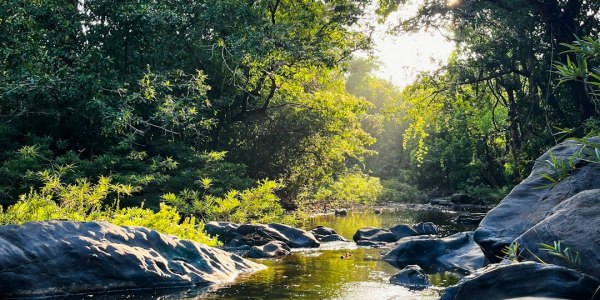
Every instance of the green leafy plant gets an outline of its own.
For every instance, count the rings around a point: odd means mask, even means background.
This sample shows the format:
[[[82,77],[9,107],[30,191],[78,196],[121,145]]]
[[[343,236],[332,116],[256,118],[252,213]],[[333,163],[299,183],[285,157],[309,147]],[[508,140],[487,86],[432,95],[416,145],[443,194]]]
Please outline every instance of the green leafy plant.
[[[520,247],[521,245],[516,241],[506,246],[501,250],[501,252],[504,256],[503,255],[502,259],[507,259],[514,262],[517,262],[521,260],[521,255],[523,251],[522,247]]]
[[[579,269],[581,265],[581,256],[579,252],[574,252],[568,247],[564,247],[561,241],[554,241],[552,245],[543,243],[540,243],[540,250],[547,252],[548,254],[559,258],[565,261],[569,264],[576,269]]]
[[[546,162],[550,167],[552,171],[552,174],[542,173],[539,175],[551,183],[538,187],[541,188],[552,187],[556,185],[563,180],[570,176],[577,169],[576,164],[576,160],[581,157],[581,151],[574,152],[569,158],[568,160],[558,159],[550,150],[550,159],[547,159]]]
[[[91,183],[85,180],[79,180],[73,184],[67,184],[61,181],[60,177],[49,172],[39,172],[44,184],[39,190],[32,190],[28,193],[21,195],[19,201],[5,210],[0,209],[0,225],[11,224],[21,224],[26,222],[59,219],[78,221],[104,221],[123,226],[143,226],[184,239],[189,239],[209,245],[217,245],[217,241],[203,232],[203,223],[198,221],[192,216],[182,219],[179,213],[174,207],[161,203],[160,208],[156,211],[141,206],[123,208],[119,207],[119,203],[123,196],[130,196],[135,189],[130,186],[112,183],[110,177],[101,177],[97,183]]]

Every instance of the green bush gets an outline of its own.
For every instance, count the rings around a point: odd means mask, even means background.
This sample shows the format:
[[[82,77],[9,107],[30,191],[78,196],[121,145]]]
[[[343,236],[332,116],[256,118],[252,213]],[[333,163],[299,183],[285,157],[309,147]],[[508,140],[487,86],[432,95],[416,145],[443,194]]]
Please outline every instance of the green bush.
[[[194,217],[188,217],[183,220],[175,208],[162,203],[158,212],[142,207],[120,208],[119,203],[122,196],[130,196],[133,190],[131,186],[111,183],[111,179],[107,177],[101,177],[95,185],[84,180],[79,180],[74,184],[66,184],[62,182],[59,176],[42,171],[39,175],[44,183],[43,187],[38,191],[33,190],[20,196],[20,200],[15,204],[8,207],[5,211],[0,210],[0,225],[11,224],[21,224],[26,222],[59,219],[78,221],[106,221],[116,225],[131,226],[142,226],[157,230],[161,232],[174,235],[180,238],[192,240],[213,246],[217,244],[216,240],[206,235],[203,231],[203,222],[197,222]]]
[[[231,190],[222,197],[211,196],[197,191],[185,190],[178,194],[170,193],[163,195],[163,200],[167,203],[177,208],[177,210],[187,215],[193,215],[205,221],[219,220],[239,223],[258,222],[262,223],[277,222],[292,224],[296,222],[296,214],[286,214],[280,203],[280,199],[274,193],[284,185],[279,182],[270,180],[261,180],[255,188],[247,189],[243,191]],[[203,182],[205,190],[210,187],[210,181],[207,177]]]
[[[391,202],[414,203],[422,203],[427,200],[427,196],[415,186],[405,183],[401,182],[396,179],[388,179],[382,181],[383,190],[381,194],[378,199],[378,201],[383,202]]]
[[[318,191],[315,195],[315,200],[329,202],[335,205],[339,205],[343,203],[368,204],[375,202],[381,193],[383,188],[380,182],[379,178],[370,176],[359,172],[341,174],[334,182],[318,190]]]

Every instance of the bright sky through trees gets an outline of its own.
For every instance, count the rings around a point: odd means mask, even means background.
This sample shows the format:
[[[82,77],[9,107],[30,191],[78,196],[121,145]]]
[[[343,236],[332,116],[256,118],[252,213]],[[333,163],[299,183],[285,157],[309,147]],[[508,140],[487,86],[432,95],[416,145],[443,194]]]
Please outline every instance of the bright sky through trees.
[[[405,18],[416,14],[419,1],[415,1],[415,4],[404,8],[401,12],[395,13],[390,16],[385,24],[378,24],[375,29],[376,30],[374,38],[375,46],[375,54],[379,59],[381,66],[378,75],[384,79],[388,79],[398,86],[402,88],[414,81],[418,73],[425,71],[431,71],[437,69],[440,65],[445,64],[454,47],[453,43],[443,36],[450,36],[450,33],[444,33],[432,28],[430,29],[423,29],[415,33],[391,34],[386,34],[386,30],[391,26],[398,23],[399,18]]]

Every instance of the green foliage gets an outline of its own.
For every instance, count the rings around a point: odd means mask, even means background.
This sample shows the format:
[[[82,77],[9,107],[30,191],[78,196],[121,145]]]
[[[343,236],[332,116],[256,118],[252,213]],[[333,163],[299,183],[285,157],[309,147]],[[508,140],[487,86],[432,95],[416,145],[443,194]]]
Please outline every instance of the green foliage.
[[[385,202],[391,202],[414,203],[424,203],[427,199],[426,195],[416,187],[407,183],[403,183],[396,179],[388,179],[382,181],[383,190],[378,199],[378,201]]]
[[[382,192],[383,188],[380,182],[379,178],[373,177],[360,173],[355,172],[351,172],[340,175],[334,182],[327,186],[322,188],[316,193],[315,198],[318,201],[325,201],[337,206],[344,203],[367,204],[374,203],[378,198]]]
[[[544,251],[550,255],[554,256],[563,260],[572,266],[573,268],[578,269],[581,267],[581,256],[579,252],[574,252],[568,247],[564,248],[562,242],[563,241],[554,241],[552,245],[543,243],[540,243],[540,250]]]
[[[231,190],[222,197],[217,197],[209,195],[204,195],[196,191],[184,190],[178,194],[169,193],[162,196],[164,202],[177,208],[178,211],[186,215],[192,215],[206,221],[217,220],[241,223],[255,222],[266,223],[276,222],[292,224],[297,222],[295,214],[287,214],[285,213],[275,192],[284,186],[279,182],[268,180],[261,180],[257,187],[241,191]]]
[[[501,253],[505,256],[501,258],[503,259],[507,259],[511,261],[516,262],[521,261],[522,258],[521,255],[523,253],[524,249],[520,248],[520,244],[516,241],[506,246],[501,250]]]
[[[575,163],[581,156],[581,151],[576,152],[571,155],[568,160],[557,159],[554,154],[550,150],[550,159],[546,160],[546,162],[551,168],[553,173],[551,174],[543,173],[539,175],[550,182],[548,185],[541,186],[541,188],[550,187],[554,186],[571,175],[577,168]]]
[[[157,230],[163,233],[171,234],[183,239],[188,239],[211,245],[216,245],[217,241],[206,235],[203,231],[203,223],[199,222],[193,217],[188,217],[182,220],[176,209],[162,203],[159,210],[155,211],[141,207],[122,208],[118,206],[122,196],[130,196],[133,190],[131,186],[111,183],[110,178],[102,177],[94,185],[82,179],[75,184],[66,184],[61,181],[59,176],[43,172],[40,176],[45,185],[38,191],[33,190],[26,194],[22,195],[17,203],[8,207],[5,211],[0,210],[0,224],[21,224],[26,222],[59,219],[64,219],[78,221],[106,221],[116,225],[129,226],[142,226]]]

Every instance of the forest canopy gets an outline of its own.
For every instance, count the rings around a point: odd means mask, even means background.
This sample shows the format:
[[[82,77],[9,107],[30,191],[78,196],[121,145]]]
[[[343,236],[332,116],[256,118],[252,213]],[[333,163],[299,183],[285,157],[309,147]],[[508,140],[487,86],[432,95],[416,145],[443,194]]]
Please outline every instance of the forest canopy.
[[[382,201],[425,202],[429,197],[463,191],[479,201],[493,201],[527,174],[534,158],[560,139],[598,132],[600,76],[599,6],[597,1],[421,1],[416,15],[399,20],[396,13],[415,3],[409,1],[311,0],[220,1],[11,0],[0,3],[0,203],[5,211],[1,223],[23,222],[22,215],[57,217],[66,215],[78,219],[109,218],[111,211],[126,215],[158,214],[169,220],[167,230],[185,235],[187,229],[176,227],[214,219],[241,222],[293,222],[304,209],[323,204],[335,206],[361,205]],[[373,25],[368,22],[375,6],[378,19],[391,21],[393,34],[433,28],[446,32],[457,47],[446,64],[434,72],[422,74],[404,90],[376,76],[377,62],[371,54]]]

